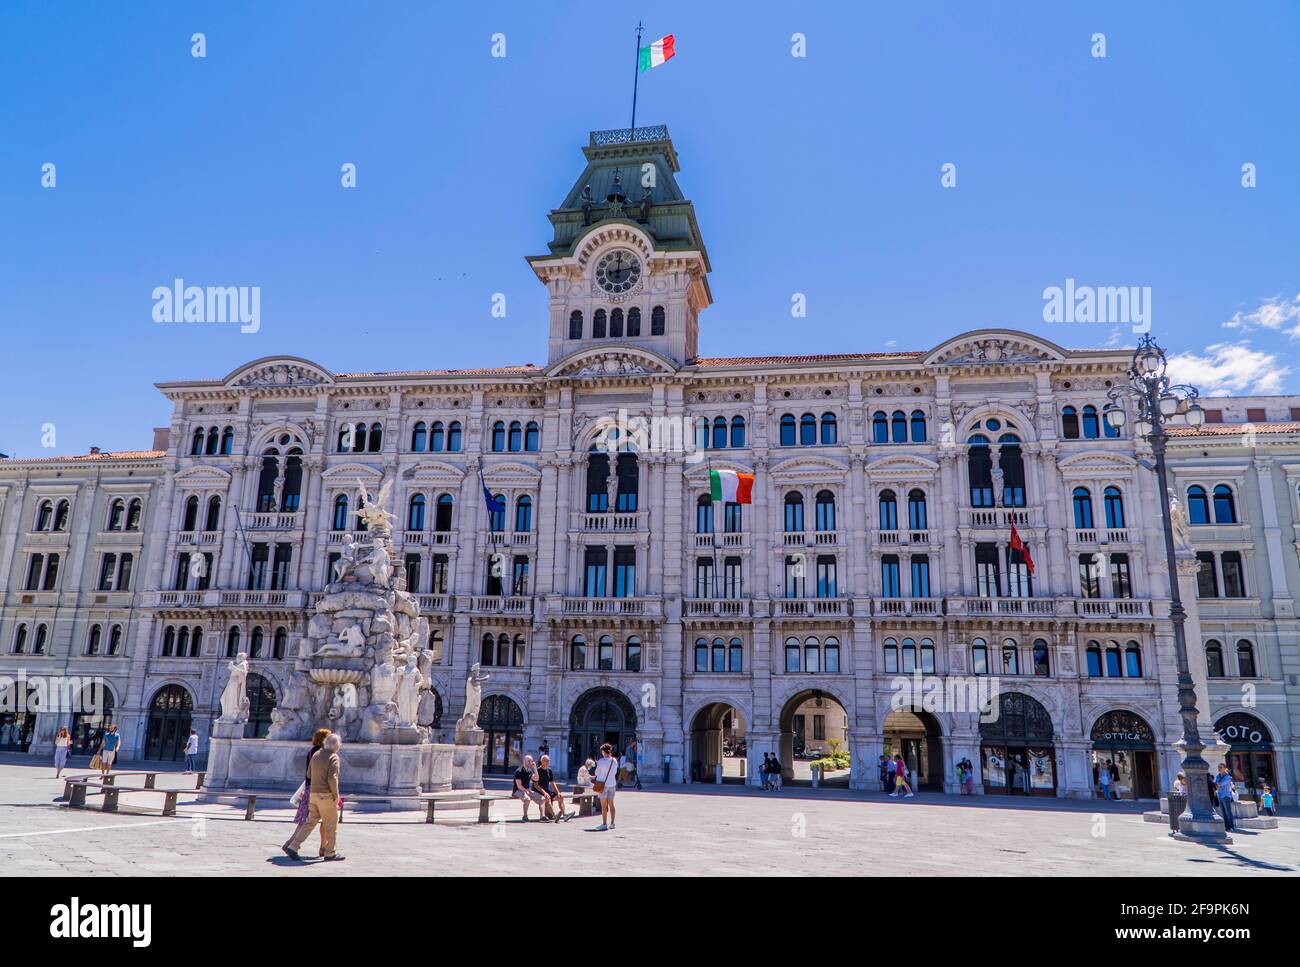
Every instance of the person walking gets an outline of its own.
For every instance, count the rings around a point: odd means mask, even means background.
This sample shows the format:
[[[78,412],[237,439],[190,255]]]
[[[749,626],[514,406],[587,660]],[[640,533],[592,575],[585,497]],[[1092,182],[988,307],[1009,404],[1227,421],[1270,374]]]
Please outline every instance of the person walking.
[[[538,807],[539,820],[546,818],[546,797],[534,786],[536,779],[536,766],[532,755],[526,755],[519,769],[515,770],[512,797],[521,800],[523,812],[522,821],[529,822],[528,810],[531,803],[536,803]]]
[[[766,752],[763,755],[763,762],[760,768],[760,774],[762,782],[762,788],[765,792],[771,788],[771,754]]]
[[[562,792],[555,781],[553,772],[550,767],[550,756],[542,753],[538,768],[535,773],[534,788],[547,798],[549,805],[555,805],[554,819],[557,823],[562,820],[567,821],[573,817],[566,812],[566,806]]]
[[[198,735],[196,730],[191,729],[185,748],[186,766],[185,773],[193,773],[195,770],[196,761],[199,748],[199,742]]]
[[[1100,790],[1100,797],[1104,800],[1110,800],[1111,796],[1112,776],[1108,767],[1104,763],[1099,767],[1098,774],[1098,778]]]
[[[1271,816],[1275,816],[1274,801],[1274,796],[1271,788],[1268,784],[1264,784],[1262,788],[1261,801],[1261,811],[1264,815]]]
[[[1185,774],[1180,771],[1177,775],[1173,787],[1173,793],[1180,795],[1186,795],[1187,791],[1186,780]]]
[[[1233,795],[1234,787],[1233,780],[1225,764],[1221,762],[1218,767],[1218,773],[1215,780],[1218,801],[1225,827],[1225,831],[1232,832],[1235,828],[1235,821],[1233,805]]]
[[[104,734],[99,752],[101,773],[106,776],[110,772],[121,743],[121,737],[117,730],[117,726],[114,724],[109,726],[108,731]]]
[[[322,748],[325,740],[332,732],[327,728],[320,728],[314,733],[304,767],[304,780],[291,803],[295,805],[296,811],[294,819],[295,833],[306,823],[309,811],[310,801],[311,761],[315,753]],[[286,850],[293,837],[292,833],[290,840],[281,846]]]
[[[975,795],[975,771],[972,761],[965,758],[966,771],[965,780],[967,795]]]
[[[54,763],[56,770],[55,779],[60,778],[62,772],[66,766],[70,750],[71,740],[67,727],[60,726],[54,741]]]
[[[638,751],[638,744],[636,740],[632,740],[629,744],[626,753],[626,757],[628,765],[629,782],[634,788],[639,790],[643,788],[639,777],[638,762],[639,758]]]
[[[783,784],[783,768],[778,756],[774,753],[771,759],[771,786],[774,791],[781,791]]]
[[[617,784],[618,761],[613,755],[612,746],[607,743],[600,746],[601,758],[595,767],[593,789],[598,798],[601,814],[601,824],[594,828],[600,832],[615,829],[616,812],[614,800]]]
[[[316,826],[320,825],[320,857],[326,861],[342,861],[344,856],[336,852],[336,836],[341,804],[340,789],[340,758],[338,753],[342,743],[341,736],[331,732],[324,740],[322,747],[311,756],[309,768],[309,806],[306,822],[298,827],[291,839],[281,848],[291,859],[300,860],[299,849]]]
[[[903,798],[913,798],[913,792],[907,780],[907,766],[902,758],[901,754],[896,754],[894,763],[895,771],[895,790],[892,796],[896,797],[902,789],[907,791]]]

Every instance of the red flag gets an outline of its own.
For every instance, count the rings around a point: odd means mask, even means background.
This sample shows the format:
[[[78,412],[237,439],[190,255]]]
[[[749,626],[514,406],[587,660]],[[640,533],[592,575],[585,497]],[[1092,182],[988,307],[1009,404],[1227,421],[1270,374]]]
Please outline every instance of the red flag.
[[[1014,524],[1012,524],[1011,529],[1010,544],[1010,548],[1021,553],[1029,575],[1033,576],[1035,568],[1033,560],[1028,547],[1023,542],[1018,533]]]

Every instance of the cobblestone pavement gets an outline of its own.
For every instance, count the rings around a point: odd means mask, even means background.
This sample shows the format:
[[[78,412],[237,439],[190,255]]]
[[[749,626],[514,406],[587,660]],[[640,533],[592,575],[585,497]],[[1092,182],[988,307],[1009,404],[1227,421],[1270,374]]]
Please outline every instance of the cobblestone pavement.
[[[1279,830],[1237,833],[1233,846],[1215,849],[1169,840],[1164,826],[1142,821],[1139,806],[923,795],[907,801],[840,790],[787,789],[778,794],[733,787],[655,787],[618,793],[619,823],[613,832],[592,832],[598,818],[575,819],[564,824],[520,823],[517,802],[494,804],[493,823],[479,826],[467,810],[427,826],[421,814],[347,815],[338,836],[345,863],[293,863],[278,850],[291,831],[289,809],[259,809],[255,822],[243,821],[243,808],[194,804],[192,794],[181,796],[180,817],[166,820],[158,815],[160,797],[123,794],[123,811],[69,810],[53,802],[63,789],[49,767],[18,764],[19,756],[0,759],[0,875],[205,875],[345,876],[363,874],[543,875],[698,874],[1082,875],[1123,876],[1295,874],[1300,871],[1300,818],[1282,817]],[[159,787],[184,788],[193,778],[172,773],[158,778]],[[303,856],[316,852],[315,836]]]

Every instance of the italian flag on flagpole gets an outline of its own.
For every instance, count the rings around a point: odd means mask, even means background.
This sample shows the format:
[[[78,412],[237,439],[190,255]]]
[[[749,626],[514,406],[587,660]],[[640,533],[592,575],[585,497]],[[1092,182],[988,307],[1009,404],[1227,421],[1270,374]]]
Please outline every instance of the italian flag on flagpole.
[[[728,470],[710,470],[711,500],[716,503],[752,504],[752,491],[755,478],[753,474],[744,473]]]
[[[639,48],[639,71],[644,72],[650,68],[660,66],[675,55],[674,37],[671,33],[647,46]]]

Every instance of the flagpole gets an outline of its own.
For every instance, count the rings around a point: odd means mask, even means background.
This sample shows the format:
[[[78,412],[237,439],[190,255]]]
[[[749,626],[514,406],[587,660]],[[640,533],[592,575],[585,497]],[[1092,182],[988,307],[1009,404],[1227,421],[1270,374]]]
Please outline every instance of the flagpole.
[[[710,459],[707,464],[710,477],[710,503],[712,512],[711,529],[711,545],[714,570],[712,574],[712,586],[710,590],[712,598],[716,599],[722,596],[717,593],[717,585],[719,578],[716,535],[718,526],[718,509],[712,498],[712,468]],[[723,502],[723,510],[725,515],[725,502]]]
[[[638,22],[638,26],[636,32],[636,58],[634,80],[634,93],[632,105],[632,114],[629,141],[634,137],[637,97],[637,90],[639,81],[640,67],[640,56],[641,40],[643,29],[642,23]]]

